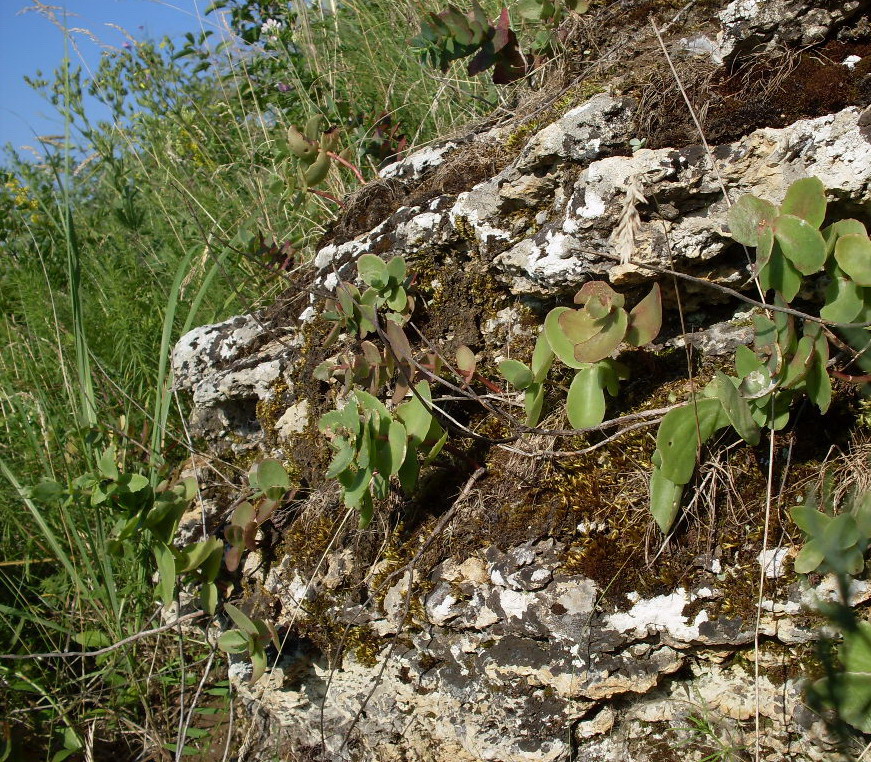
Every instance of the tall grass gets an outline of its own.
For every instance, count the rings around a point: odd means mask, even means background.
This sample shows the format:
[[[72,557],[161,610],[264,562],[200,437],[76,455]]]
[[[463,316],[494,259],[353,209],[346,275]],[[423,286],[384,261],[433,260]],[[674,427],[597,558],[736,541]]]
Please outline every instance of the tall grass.
[[[319,114],[342,128],[345,142],[369,178],[377,166],[366,148],[381,114],[389,114],[413,143],[424,143],[480,114],[494,94],[486,83],[466,80],[459,71],[443,76],[425,66],[407,47],[425,11],[439,8],[432,0],[352,0],[330,10],[299,3],[291,34],[279,44],[251,48],[227,33],[218,16],[197,19],[200,29],[223,32],[225,45],[211,48],[131,40],[131,49],[110,51],[88,77],[66,63],[41,86],[66,120],[65,139],[40,141],[37,161],[7,152],[0,224],[0,484],[0,652],[10,654],[71,650],[118,641],[143,629],[154,614],[150,553],[143,540],[110,554],[109,543],[116,515],[81,498],[39,502],[28,489],[46,478],[67,485],[94,467],[102,448],[112,444],[122,467],[159,477],[183,458],[187,445],[167,447],[183,439],[170,390],[169,351],[183,330],[251,309],[271,298],[283,285],[246,244],[253,237],[294,244],[301,262],[336,211],[336,206],[299,188],[295,165],[275,149],[287,127]],[[153,711],[154,701],[166,701],[188,654],[144,640],[102,658],[0,661],[0,757],[5,736],[19,738],[18,753],[29,759],[61,759],[116,742],[138,727],[136,739],[173,740],[173,727],[161,726]],[[112,108],[112,123],[92,121],[82,95],[89,89]],[[357,186],[351,174],[333,169],[326,188],[339,197]]]

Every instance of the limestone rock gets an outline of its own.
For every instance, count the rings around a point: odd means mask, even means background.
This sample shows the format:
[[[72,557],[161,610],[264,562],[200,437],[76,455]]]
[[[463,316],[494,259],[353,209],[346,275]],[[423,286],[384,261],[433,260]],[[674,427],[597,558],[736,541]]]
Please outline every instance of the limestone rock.
[[[628,523],[611,522],[611,506],[593,484],[589,512],[570,514],[567,531],[527,533],[524,513],[508,537],[441,539],[412,573],[408,562],[420,546],[393,548],[364,565],[360,556],[400,514],[398,489],[367,531],[336,530],[316,563],[295,557],[280,540],[246,562],[247,584],[287,636],[273,673],[252,688],[244,660],[234,660],[230,674],[258,732],[281,740],[292,753],[332,762],[537,762],[567,759],[660,762],[663,748],[698,750],[697,759],[720,748],[747,749],[757,711],[764,721],[762,760],[831,760],[834,740],[804,704],[800,666],[824,631],[816,611],[838,593],[832,578],[813,585],[792,576],[791,547],[746,553],[730,568],[713,528],[663,580],[632,590],[619,575],[597,577],[596,564],[618,547]],[[779,204],[792,181],[812,174],[821,178],[833,210],[854,210],[871,204],[871,118],[857,106],[776,129],[761,128],[707,152],[700,146],[632,150],[639,103],[613,89],[595,95],[529,132],[513,133],[511,124],[423,149],[382,170],[382,181],[410,190],[477,145],[524,135],[495,173],[457,194],[409,196],[372,229],[322,245],[302,279],[312,298],[288,318],[268,318],[265,312],[195,329],[182,338],[172,354],[175,387],[193,399],[191,427],[216,453],[284,455],[338,385],[305,391],[302,325],[312,327],[323,293],[357,277],[355,263],[363,253],[405,257],[414,273],[426,273],[437,260],[443,276],[474,269],[499,295],[472,316],[479,357],[496,362],[530,347],[542,312],[592,278],[605,278],[631,292],[669,279],[643,268],[644,263],[687,271],[703,282],[682,284],[682,306],[692,319],[681,329],[671,303],[671,329],[655,349],[691,346],[707,357],[728,355],[751,340],[750,316],[729,296],[711,293],[706,281],[744,291],[751,281],[745,254],[728,233],[728,204],[747,192]],[[858,0],[737,0],[720,6],[718,21],[678,43],[685,53],[727,62],[739,55],[829,38],[868,6]],[[312,477],[312,490],[294,506],[295,548],[308,542],[308,521],[344,515],[336,487]],[[647,198],[635,204],[640,221],[630,262],[617,264],[613,237],[633,185]],[[499,484],[498,498],[477,508],[487,520],[524,502],[552,472],[532,466],[515,488],[522,500]],[[759,630],[765,647],[755,654],[756,588],[748,594],[746,568],[754,581],[765,572]],[[655,569],[659,555],[649,533],[639,544],[639,568]],[[447,506],[427,503],[430,494],[400,519],[429,520]],[[871,600],[871,585],[860,580],[848,589],[852,605]],[[203,516],[193,512],[183,520],[186,537],[196,538]],[[503,479],[527,467],[494,459]],[[439,337],[456,343],[455,311]],[[637,518],[646,506],[613,506]],[[210,516],[218,521],[222,507],[207,501]],[[574,507],[573,487],[565,491],[566,511]],[[684,392],[675,385],[664,390],[672,399]]]

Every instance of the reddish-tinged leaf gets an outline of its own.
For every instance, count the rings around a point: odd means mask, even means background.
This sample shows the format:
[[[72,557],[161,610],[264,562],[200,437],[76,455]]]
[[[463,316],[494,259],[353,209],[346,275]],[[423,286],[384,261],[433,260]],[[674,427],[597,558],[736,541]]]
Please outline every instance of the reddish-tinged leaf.
[[[616,307],[620,307],[624,306],[625,300],[623,296],[611,288],[609,284],[604,281],[587,281],[575,295],[573,300],[575,304],[582,305],[586,305],[590,298],[594,296],[599,297],[603,302],[607,302]]]
[[[475,371],[476,365],[476,359],[474,354],[470,348],[462,344],[457,350],[456,355],[456,360],[458,368],[465,376],[466,380],[470,380]]]
[[[510,27],[510,20],[507,7],[503,7],[496,25],[496,30],[492,40],[494,51],[498,52],[511,43],[513,37],[516,44],[516,37]]]
[[[662,313],[661,294],[658,284],[654,284],[649,294],[630,311],[629,322],[626,336],[626,340],[635,346],[639,347],[649,343],[658,335],[662,321]]]
[[[496,59],[492,50],[487,46],[481,48],[478,52],[470,61],[467,68],[468,76],[474,76],[484,71],[493,65]]]

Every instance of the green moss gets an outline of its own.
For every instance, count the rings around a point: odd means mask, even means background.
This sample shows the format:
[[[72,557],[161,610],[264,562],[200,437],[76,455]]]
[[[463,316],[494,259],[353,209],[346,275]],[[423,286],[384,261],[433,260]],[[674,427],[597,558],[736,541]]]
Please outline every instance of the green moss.
[[[453,220],[454,226],[458,233],[460,238],[477,246],[478,242],[476,232],[473,226],[471,225],[466,217],[462,215],[458,215]]]
[[[282,540],[275,550],[274,557],[280,559],[286,556],[293,559],[294,567],[303,575],[312,575],[324,554],[332,541],[342,516],[325,513],[317,516],[300,518],[290,524],[283,532]]]

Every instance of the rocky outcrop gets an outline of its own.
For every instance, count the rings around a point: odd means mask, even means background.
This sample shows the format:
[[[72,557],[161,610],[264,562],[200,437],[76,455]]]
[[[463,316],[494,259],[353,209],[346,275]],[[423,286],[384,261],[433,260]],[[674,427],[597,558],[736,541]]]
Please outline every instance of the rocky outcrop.
[[[586,577],[566,573],[559,559],[565,549],[550,539],[502,551],[493,545],[460,562],[447,560],[427,575],[430,592],[419,599],[424,609],[406,622],[409,573],[387,589],[381,605],[359,606],[348,600],[319,613],[349,628],[365,627],[379,636],[397,635],[375,654],[376,666],[348,654],[339,667],[315,658],[301,646],[285,649],[267,683],[250,688],[239,685],[245,700],[265,712],[298,749],[324,747],[328,759],[505,760],[516,761],[577,759],[654,761],[660,757],[659,743],[705,745],[690,732],[694,719],[705,717],[717,738],[730,738],[737,749],[752,742],[742,724],[756,716],[753,664],[734,659],[735,652],[753,645],[755,626],[753,619],[712,615],[728,587],[712,573],[698,575],[691,589],[679,586],[672,593],[645,599],[634,592],[603,606],[606,591]],[[764,599],[760,633],[765,642],[765,672],[758,682],[760,712],[767,729],[763,759],[831,759],[834,747],[822,721],[804,707],[802,674],[792,660],[820,635],[816,627],[800,624],[796,616],[817,593],[794,582],[773,599]],[[279,625],[298,625],[306,604],[342,581],[335,571],[348,561],[333,553],[324,560],[325,573],[304,580],[293,575],[293,557],[288,556],[262,580],[264,588],[280,602]],[[249,667],[239,662],[234,673],[241,683]],[[869,594],[868,584],[855,591],[858,601]],[[580,527],[580,536],[596,529]]]
[[[738,754],[755,743],[754,726],[759,721],[762,760],[829,760],[836,746],[822,719],[807,708],[802,694],[821,630],[815,602],[834,592],[831,580],[800,581],[790,570],[797,538],[781,532],[778,547],[761,547],[760,515],[742,504],[760,501],[759,464],[748,447],[730,485],[712,464],[708,491],[690,510],[707,514],[703,530],[663,543],[647,518],[644,468],[651,446],[643,434],[561,470],[498,450],[463,453],[439,472],[417,503],[392,496],[376,530],[356,531],[333,486],[322,478],[325,460],[303,454],[318,446],[314,422],[332,389],[311,382],[312,367],[327,355],[317,318],[322,294],[357,276],[355,263],[363,253],[405,257],[411,269],[426,274],[427,298],[450,314],[429,324],[430,340],[471,344],[482,358],[502,358],[530,336],[541,307],[564,299],[593,277],[630,291],[653,280],[671,282],[643,265],[682,270],[700,280],[682,285],[681,302],[693,328],[687,335],[677,328],[676,310],[659,349],[691,344],[706,358],[727,354],[750,339],[747,308],[705,286],[706,281],[745,291],[752,282],[745,252],[728,234],[727,209],[744,192],[778,203],[793,180],[812,175],[822,179],[834,212],[853,213],[871,203],[871,137],[864,103],[776,128],[760,128],[728,143],[632,150],[641,103],[629,95],[604,91],[573,104],[519,140],[511,123],[418,152],[382,172],[401,194],[487,147],[522,144],[498,172],[459,191],[396,207],[376,227],[323,245],[314,256],[300,303],[197,329],[183,338],[172,353],[176,388],[192,396],[191,428],[219,456],[244,460],[266,454],[294,465],[310,496],[276,513],[274,537],[244,563],[248,606],[268,614],[286,637],[269,678],[248,687],[243,659],[230,671],[256,725],[297,753],[328,760],[626,760],[699,759],[725,748]],[[751,48],[813,44],[851,23],[861,28],[862,3],[736,0],[721,9],[719,33],[706,32],[713,60],[728,60]],[[631,202],[636,218],[628,263],[616,254],[614,233]],[[491,473],[455,503],[468,474],[463,459],[483,458]],[[789,466],[810,478],[820,464],[797,458]],[[682,391],[671,375],[663,380],[663,399]],[[784,501],[801,492],[799,477],[782,487]],[[763,565],[766,579],[757,625],[756,594]],[[858,606],[871,596],[864,582],[851,592]],[[450,509],[452,519],[434,536],[436,519]],[[686,50],[690,38],[675,30],[673,45]]]

